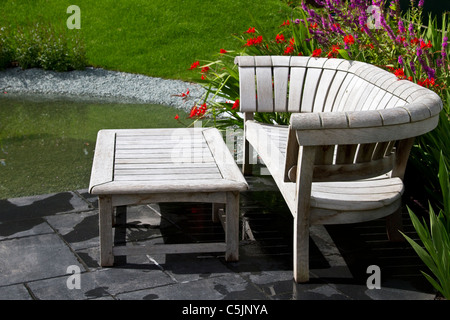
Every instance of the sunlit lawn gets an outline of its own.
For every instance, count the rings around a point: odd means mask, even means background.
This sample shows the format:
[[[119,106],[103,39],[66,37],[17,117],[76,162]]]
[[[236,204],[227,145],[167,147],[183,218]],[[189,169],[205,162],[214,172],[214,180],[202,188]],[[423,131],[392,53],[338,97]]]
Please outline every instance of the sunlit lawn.
[[[88,61],[92,65],[108,69],[149,75],[158,77],[188,80],[194,76],[188,69],[192,62],[198,60],[211,60],[221,48],[232,49],[239,45],[232,34],[240,34],[253,25],[252,17],[268,29],[276,29],[290,13],[290,9],[280,0],[263,0],[259,1],[237,0],[191,0],[187,1],[173,0],[129,0],[125,1],[101,0],[79,0],[72,2],[61,0],[39,0],[27,1],[5,0],[1,4],[0,26],[21,27],[37,23],[49,24],[66,32],[80,32],[86,45]],[[67,6],[77,4],[80,9],[81,30],[68,30],[65,23],[70,15],[66,13]]]

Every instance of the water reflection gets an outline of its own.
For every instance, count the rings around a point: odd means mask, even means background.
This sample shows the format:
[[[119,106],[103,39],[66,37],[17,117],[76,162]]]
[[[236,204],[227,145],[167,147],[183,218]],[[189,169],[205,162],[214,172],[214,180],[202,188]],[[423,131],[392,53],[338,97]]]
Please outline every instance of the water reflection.
[[[184,115],[183,111],[167,106],[143,104],[124,104],[94,101],[77,101],[54,97],[30,96],[19,96],[2,94],[0,100],[0,199],[22,196],[87,188],[89,180],[97,133],[100,129],[120,128],[180,127],[180,124],[173,119],[176,114]]]

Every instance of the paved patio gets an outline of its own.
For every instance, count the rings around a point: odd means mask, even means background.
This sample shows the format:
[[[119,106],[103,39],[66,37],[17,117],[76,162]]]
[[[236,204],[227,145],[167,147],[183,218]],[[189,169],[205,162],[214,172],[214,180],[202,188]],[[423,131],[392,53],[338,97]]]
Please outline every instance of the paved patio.
[[[419,272],[426,269],[407,243],[391,243],[386,240],[383,219],[363,224],[313,227],[311,234],[310,263],[311,281],[306,284],[295,284],[292,280],[292,218],[270,176],[249,177],[250,191],[241,194],[242,239],[240,245],[240,262],[226,263],[221,254],[182,254],[152,255],[116,258],[117,266],[110,268],[100,268],[98,262],[98,220],[97,199],[83,190],[5,200],[0,200],[0,299],[41,300],[98,299],[137,300],[145,299],[176,300],[378,300],[382,299],[421,300],[434,300],[435,292]],[[128,212],[119,214],[117,221],[122,227],[115,234],[115,241],[143,241],[158,243],[213,241],[225,236],[220,225],[210,222],[210,204],[162,204],[131,207]],[[366,283],[369,275],[366,268],[371,265],[378,265],[381,271],[381,289],[369,289]],[[414,236],[413,229],[405,212],[406,232]]]

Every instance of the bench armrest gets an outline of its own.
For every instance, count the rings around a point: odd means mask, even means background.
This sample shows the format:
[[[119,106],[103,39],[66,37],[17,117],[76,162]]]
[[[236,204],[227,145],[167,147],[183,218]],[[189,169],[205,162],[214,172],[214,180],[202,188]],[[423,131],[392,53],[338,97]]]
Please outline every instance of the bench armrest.
[[[342,112],[302,113],[291,114],[290,129],[296,131],[298,143],[305,146],[314,145],[351,144],[371,143],[405,139],[421,135],[432,130],[437,126],[439,119],[439,113],[437,108],[430,108],[420,102],[402,107],[398,107],[390,109],[377,110]]]

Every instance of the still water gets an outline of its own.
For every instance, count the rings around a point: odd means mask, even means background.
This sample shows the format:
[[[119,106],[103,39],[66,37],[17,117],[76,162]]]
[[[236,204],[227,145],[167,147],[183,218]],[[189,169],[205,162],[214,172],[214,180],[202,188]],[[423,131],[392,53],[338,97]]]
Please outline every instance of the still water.
[[[88,187],[97,132],[102,129],[115,128],[148,128],[185,127],[174,118],[177,113],[181,120],[187,116],[183,111],[167,106],[143,104],[125,104],[82,101],[73,101],[59,98],[45,99],[34,97],[20,97],[1,93],[0,98],[0,199],[23,196],[72,190],[83,189]]]

